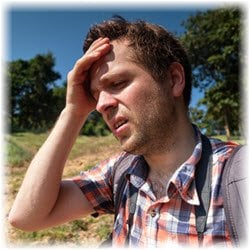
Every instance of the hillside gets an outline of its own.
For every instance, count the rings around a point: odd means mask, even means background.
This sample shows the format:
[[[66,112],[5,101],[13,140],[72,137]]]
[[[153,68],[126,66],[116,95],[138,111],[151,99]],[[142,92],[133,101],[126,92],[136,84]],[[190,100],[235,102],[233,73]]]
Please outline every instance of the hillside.
[[[108,215],[97,218],[87,217],[83,219],[74,221],[54,228],[31,233],[23,232],[14,228],[6,221],[6,241],[8,245],[17,246],[41,246],[52,245],[83,246],[97,246],[106,238],[110,231],[113,220],[112,216]],[[46,134],[18,133],[11,136],[6,137],[5,151],[6,155],[5,178],[4,177],[5,187],[4,193],[5,197],[5,213],[7,218],[9,210],[23,179],[24,175],[31,160],[48,135]],[[118,143],[112,135],[104,137],[91,137],[79,136],[73,148],[64,170],[64,177],[70,177],[78,174],[81,170],[92,167],[100,161],[103,160],[120,151]]]

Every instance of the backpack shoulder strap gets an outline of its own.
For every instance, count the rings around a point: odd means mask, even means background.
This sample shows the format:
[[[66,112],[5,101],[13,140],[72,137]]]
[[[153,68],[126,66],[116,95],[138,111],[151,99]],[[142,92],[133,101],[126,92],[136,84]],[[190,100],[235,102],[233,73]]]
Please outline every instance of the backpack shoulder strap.
[[[122,202],[123,193],[126,187],[126,175],[133,162],[137,159],[138,159],[138,156],[129,154],[127,153],[122,159],[121,161],[118,161],[114,167],[114,175],[113,179],[114,193],[114,201],[115,213],[114,220],[116,220],[117,214],[118,216],[120,206]],[[133,219],[136,207],[136,203],[138,195],[138,190],[134,187],[131,185],[129,185],[129,217],[127,222],[128,226],[128,231],[125,244],[128,245],[129,243],[129,239],[133,223]]]
[[[115,163],[113,170],[113,193],[115,212],[115,220],[119,210],[119,209],[121,202],[122,194],[125,188],[126,184],[126,175],[128,170],[131,166],[132,163],[138,156],[127,153],[125,153],[125,155],[119,160]]]
[[[230,156],[227,160],[224,167],[222,178],[222,192],[224,200],[224,206],[227,224],[229,229],[230,235],[235,245],[241,245],[246,239],[247,217],[247,211],[246,207],[248,194],[247,177],[247,173],[245,164],[246,162],[247,146],[238,145],[232,152]]]
[[[202,144],[202,151],[201,158],[197,166],[196,165],[195,178],[195,182],[200,204],[199,206],[195,206],[196,225],[196,229],[198,236],[199,244],[202,245],[203,239],[203,234],[206,228],[206,225],[211,195],[211,180],[212,170],[211,172],[212,166],[212,148],[211,144],[209,140],[205,135],[201,134]]]
[[[114,164],[112,174],[113,188],[114,210],[114,221],[115,221],[119,212],[119,209],[122,202],[123,193],[126,187],[126,175],[129,168],[137,156],[128,153],[124,153],[124,155]],[[129,219],[129,224],[133,218],[133,215],[135,211],[135,206],[137,198],[137,192],[135,192],[130,200],[130,204],[129,211],[130,212]],[[112,232],[111,232],[108,237],[100,246],[100,248],[107,248],[112,246]],[[126,243],[127,244],[129,236],[129,233],[127,236]],[[130,224],[129,225],[129,232],[130,234]]]

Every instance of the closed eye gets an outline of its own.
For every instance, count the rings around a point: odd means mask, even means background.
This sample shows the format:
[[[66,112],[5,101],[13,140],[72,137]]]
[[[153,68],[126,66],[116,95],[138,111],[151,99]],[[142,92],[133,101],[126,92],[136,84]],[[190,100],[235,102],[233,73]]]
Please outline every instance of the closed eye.
[[[122,90],[127,85],[128,81],[124,80],[120,81],[112,82],[107,86],[102,89],[105,90],[106,88],[106,91],[110,92],[110,93]],[[99,97],[99,91],[97,90],[93,90],[91,91],[91,95],[95,100],[96,101],[97,101]]]
[[[125,80],[120,80],[122,81],[118,81],[112,82],[110,88],[114,90],[119,90],[126,86],[127,85],[127,81]]]

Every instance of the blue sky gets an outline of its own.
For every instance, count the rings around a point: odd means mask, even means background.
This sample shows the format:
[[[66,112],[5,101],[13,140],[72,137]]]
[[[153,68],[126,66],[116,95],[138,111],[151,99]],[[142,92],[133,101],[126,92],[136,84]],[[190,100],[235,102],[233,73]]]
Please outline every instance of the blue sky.
[[[82,47],[83,41],[90,26],[111,17],[112,15],[117,14],[122,16],[130,20],[143,19],[158,24],[162,25],[177,35],[184,33],[184,27],[180,24],[191,15],[195,14],[199,10],[205,10],[205,7],[196,7],[188,6],[181,8],[166,8],[142,9],[142,8],[134,10],[130,9],[126,10],[106,8],[105,9],[83,8],[62,8],[58,9],[54,8],[27,8],[23,7],[19,8],[9,8],[7,14],[7,61],[19,59],[29,59],[38,54],[44,54],[48,52],[52,52],[56,59],[56,63],[55,70],[59,72],[62,78],[57,82],[60,84],[66,79],[67,73],[73,67],[74,63],[82,54]],[[194,106],[201,95],[198,90],[193,89],[193,92],[191,105]]]

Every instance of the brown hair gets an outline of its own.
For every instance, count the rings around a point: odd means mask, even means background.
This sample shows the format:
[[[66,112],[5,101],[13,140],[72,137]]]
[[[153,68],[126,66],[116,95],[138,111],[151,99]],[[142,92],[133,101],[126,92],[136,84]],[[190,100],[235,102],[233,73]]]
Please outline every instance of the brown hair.
[[[94,40],[100,37],[108,37],[111,41],[125,39],[129,41],[129,45],[133,50],[136,62],[143,66],[148,72],[150,72],[153,78],[158,81],[162,81],[166,80],[166,72],[169,66],[174,62],[178,62],[183,66],[185,74],[185,88],[183,94],[185,104],[188,108],[191,97],[191,85],[192,79],[191,72],[191,68],[186,51],[178,40],[172,34],[162,27],[160,26],[141,21],[130,22],[119,16],[116,16],[111,19],[95,25],[90,29],[85,40],[83,48],[85,53]]]

